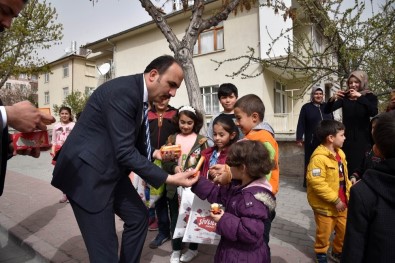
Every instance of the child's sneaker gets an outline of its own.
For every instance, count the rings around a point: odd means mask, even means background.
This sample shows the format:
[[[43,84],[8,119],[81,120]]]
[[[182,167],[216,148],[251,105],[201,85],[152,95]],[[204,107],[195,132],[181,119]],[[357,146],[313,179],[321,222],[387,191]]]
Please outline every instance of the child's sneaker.
[[[194,250],[188,249],[185,253],[181,255],[180,261],[183,262],[189,262],[197,256],[198,252],[198,250]]]
[[[176,251],[173,251],[170,258],[170,263],[178,263],[180,262],[180,258],[181,252],[180,250]]]
[[[322,253],[318,253],[320,254],[316,254],[316,262],[319,263],[327,263],[327,255]]]
[[[332,261],[336,263],[340,263],[342,255],[342,253],[335,253],[332,251],[329,256]]]

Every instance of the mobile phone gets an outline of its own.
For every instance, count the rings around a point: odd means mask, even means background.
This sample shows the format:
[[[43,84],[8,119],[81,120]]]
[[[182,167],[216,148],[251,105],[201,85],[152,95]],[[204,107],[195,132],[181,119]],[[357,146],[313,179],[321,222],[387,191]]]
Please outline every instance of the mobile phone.
[[[343,92],[343,94],[345,97],[349,97],[350,95],[350,90],[347,90]]]

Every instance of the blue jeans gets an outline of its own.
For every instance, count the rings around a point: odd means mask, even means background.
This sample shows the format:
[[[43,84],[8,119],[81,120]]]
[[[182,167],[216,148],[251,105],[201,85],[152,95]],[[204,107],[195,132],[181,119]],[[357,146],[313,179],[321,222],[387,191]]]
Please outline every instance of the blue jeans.
[[[155,217],[155,209],[153,208],[148,208],[149,215],[149,219],[154,219]],[[150,189],[151,188],[147,187],[145,189],[145,197],[148,202],[150,199]]]

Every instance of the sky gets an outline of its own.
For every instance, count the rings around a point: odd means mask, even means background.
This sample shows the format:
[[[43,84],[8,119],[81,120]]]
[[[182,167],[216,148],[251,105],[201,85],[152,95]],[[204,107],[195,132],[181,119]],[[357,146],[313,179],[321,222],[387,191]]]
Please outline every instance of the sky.
[[[66,48],[71,48],[71,41],[76,41],[78,47],[87,43],[95,41],[110,35],[115,34],[151,20],[147,13],[142,7],[139,1],[135,0],[100,0],[93,5],[91,1],[87,0],[47,0],[47,4],[50,3],[55,8],[58,15],[57,22],[63,23],[63,35],[62,44],[53,46],[48,50],[40,51],[48,62],[55,60],[64,55]]]

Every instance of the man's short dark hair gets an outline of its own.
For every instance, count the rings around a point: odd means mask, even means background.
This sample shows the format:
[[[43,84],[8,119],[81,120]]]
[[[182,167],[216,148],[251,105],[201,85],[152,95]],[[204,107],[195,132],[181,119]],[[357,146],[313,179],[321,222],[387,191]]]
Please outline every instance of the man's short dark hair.
[[[384,113],[380,114],[380,115],[376,122],[376,125],[373,132],[373,138],[374,142],[382,155],[387,159],[391,158],[395,158],[395,110],[390,112]]]
[[[237,99],[238,97],[238,90],[236,86],[234,84],[230,83],[224,83],[219,86],[219,87],[217,95],[219,100],[222,96],[226,96],[225,97],[232,95],[233,93]]]
[[[256,95],[252,94],[248,94],[238,99],[234,106],[234,108],[239,108],[249,116],[251,116],[254,112],[258,113],[260,121],[263,121],[265,113],[265,107],[263,101]]]
[[[326,141],[327,136],[332,135],[332,136],[336,136],[337,133],[343,130],[345,130],[345,128],[344,124],[338,121],[334,120],[322,120],[318,125],[316,129],[316,135],[318,139],[321,143],[325,143]]]
[[[149,73],[151,70],[156,69],[161,76],[173,63],[177,63],[180,67],[182,67],[179,61],[174,58],[173,56],[168,55],[164,55],[159,57],[158,57],[152,61],[151,62],[146,68],[144,72],[145,73]]]

